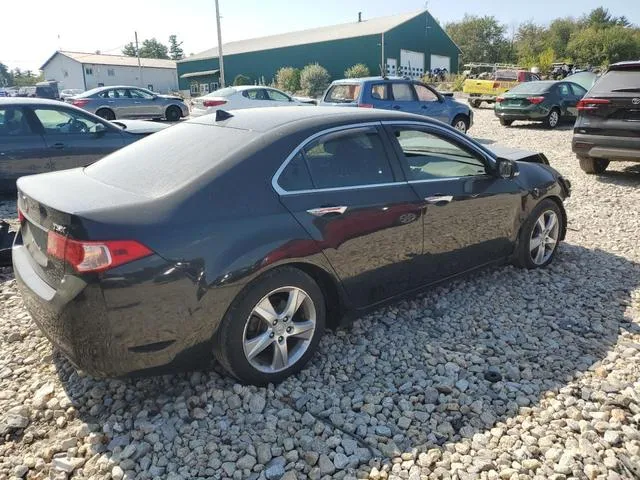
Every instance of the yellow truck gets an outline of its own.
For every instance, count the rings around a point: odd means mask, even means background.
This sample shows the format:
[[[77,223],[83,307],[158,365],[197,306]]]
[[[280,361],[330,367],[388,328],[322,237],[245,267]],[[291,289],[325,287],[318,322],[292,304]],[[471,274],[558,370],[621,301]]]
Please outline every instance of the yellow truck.
[[[530,81],[541,80],[538,74],[523,70],[497,70],[491,73],[482,74],[477,78],[468,78],[464,81],[463,88],[463,92],[469,94],[468,101],[473,108],[478,108],[482,102],[494,103],[497,96],[509,90],[520,83]]]

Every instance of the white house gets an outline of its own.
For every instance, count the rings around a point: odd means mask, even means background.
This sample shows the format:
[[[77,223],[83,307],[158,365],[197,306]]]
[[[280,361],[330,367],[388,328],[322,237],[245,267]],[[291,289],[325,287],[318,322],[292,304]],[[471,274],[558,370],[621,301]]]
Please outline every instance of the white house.
[[[145,58],[141,58],[141,68],[138,67],[138,61],[137,57],[63,51],[56,51],[41,67],[45,80],[55,80],[59,82],[59,90],[66,89],[78,89],[87,90],[101,86],[120,85],[140,86],[161,93],[178,90],[178,82],[176,62],[171,60]]]

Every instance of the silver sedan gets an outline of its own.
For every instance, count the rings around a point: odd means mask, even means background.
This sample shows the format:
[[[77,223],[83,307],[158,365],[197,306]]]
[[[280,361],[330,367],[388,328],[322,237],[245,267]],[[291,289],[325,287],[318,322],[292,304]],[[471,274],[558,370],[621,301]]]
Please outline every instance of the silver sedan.
[[[127,86],[111,86],[96,88],[70,98],[66,99],[67,102],[86,110],[108,120],[113,120],[121,118],[164,118],[170,121],[176,121],[189,115],[188,108],[180,97],[168,95],[160,95],[143,88]]]

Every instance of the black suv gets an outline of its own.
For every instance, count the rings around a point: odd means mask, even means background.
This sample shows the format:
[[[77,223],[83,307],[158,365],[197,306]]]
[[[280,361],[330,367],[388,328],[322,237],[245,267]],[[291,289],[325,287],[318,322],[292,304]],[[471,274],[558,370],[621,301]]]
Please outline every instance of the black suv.
[[[577,105],[578,115],[574,128],[572,148],[577,155],[582,169],[587,173],[603,173],[611,161],[633,161],[640,162],[640,61],[613,63]]]

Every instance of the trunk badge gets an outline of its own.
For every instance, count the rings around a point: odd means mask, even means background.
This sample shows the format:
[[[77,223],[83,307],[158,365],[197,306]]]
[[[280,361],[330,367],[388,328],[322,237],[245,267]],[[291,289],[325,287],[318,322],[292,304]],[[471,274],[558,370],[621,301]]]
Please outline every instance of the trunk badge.
[[[637,97],[632,99],[632,104],[637,105],[639,105],[640,103],[640,98]]]
[[[54,223],[53,223],[52,227],[55,232],[63,235],[67,233],[67,230],[65,226]]]

